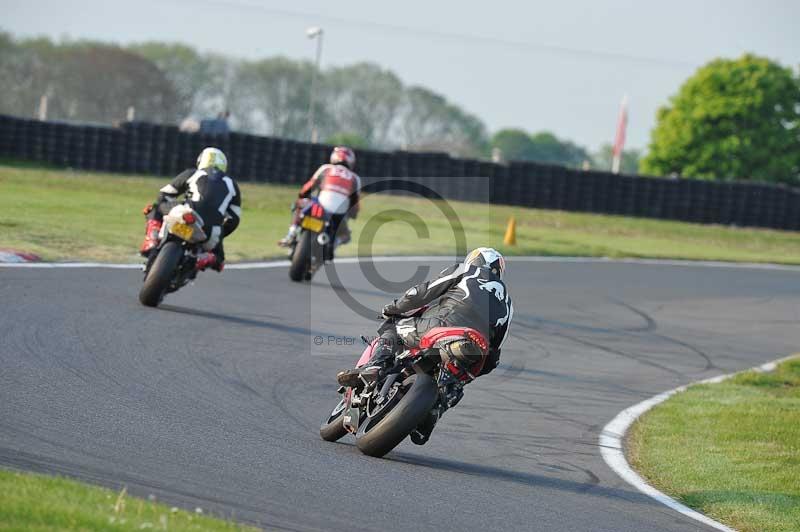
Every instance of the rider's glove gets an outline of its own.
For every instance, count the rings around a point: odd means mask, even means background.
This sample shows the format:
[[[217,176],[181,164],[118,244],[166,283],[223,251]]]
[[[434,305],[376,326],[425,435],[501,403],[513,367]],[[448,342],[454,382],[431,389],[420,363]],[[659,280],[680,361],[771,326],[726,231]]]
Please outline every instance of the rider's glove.
[[[402,314],[397,310],[396,305],[395,307],[396,300],[384,306],[382,311],[382,315],[384,318],[388,318]]]

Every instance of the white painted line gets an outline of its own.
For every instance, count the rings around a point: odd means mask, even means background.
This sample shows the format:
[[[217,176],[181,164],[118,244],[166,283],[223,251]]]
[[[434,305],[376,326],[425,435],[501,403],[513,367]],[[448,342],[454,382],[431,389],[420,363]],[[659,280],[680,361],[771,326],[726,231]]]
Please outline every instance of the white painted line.
[[[562,257],[540,256],[510,256],[506,259],[512,263],[516,262],[598,264],[623,264],[667,266],[765,270],[793,272],[800,273],[800,266],[785,265],[768,263],[741,263],[709,261],[672,260],[650,259],[615,259],[604,257]],[[0,268],[97,268],[120,269],[142,269],[142,263],[130,263],[126,264],[91,262],[37,262],[33,263],[0,263]],[[345,264],[354,264],[364,260],[370,260],[375,263],[400,262],[451,261],[456,262],[460,259],[453,256],[379,256],[375,257],[344,257],[336,259],[334,263]],[[260,262],[248,262],[226,265],[226,269],[263,269],[285,267],[289,265],[289,260],[276,260]]]
[[[118,269],[142,269],[144,263],[111,263],[89,262],[36,262],[32,263],[0,263],[0,268],[42,268],[46,269],[59,268],[95,268]],[[379,256],[368,258],[373,262],[377,263],[396,262],[422,262],[452,260],[456,261],[455,257],[447,256]],[[234,263],[230,265],[226,264],[225,269],[241,270],[256,269],[265,269],[287,267],[291,264],[288,260],[273,260],[271,261]],[[335,264],[355,264],[367,258],[363,257],[343,257],[335,260]]]
[[[623,446],[623,442],[627,431],[636,419],[655,406],[665,401],[672,396],[696,384],[708,384],[719,383],[741,372],[735,372],[698,381],[664,392],[623,410],[603,428],[599,438],[599,445],[602,457],[609,467],[626,482],[657,501],[682,514],[716,529],[731,532],[735,532],[733,529],[706,516],[684,505],[650,485],[632,469],[625,456]],[[749,369],[761,372],[773,371],[778,363],[796,357],[792,355]]]
[[[334,264],[356,264],[363,260],[368,259],[375,263],[396,262],[425,262],[447,260],[456,260],[455,258],[446,256],[380,256],[376,257],[344,257],[335,259]],[[226,269],[258,269],[265,268],[288,267],[291,261],[285,260],[273,261],[231,264],[230,266],[226,265]]]
[[[287,260],[277,261],[262,262],[244,263],[240,263],[228,265],[226,263],[225,268],[226,270],[231,269],[239,269],[243,270],[252,269],[266,269],[271,268],[288,267],[291,263]]]
[[[108,263],[86,262],[34,262],[30,263],[0,263],[0,268],[13,268],[44,269],[65,268],[69,269],[80,268],[126,269],[142,269],[142,264],[128,264]]]
[[[718,268],[749,269],[800,272],[800,266],[769,263],[734,262],[714,261],[702,261],[667,259],[647,259],[596,257],[562,257],[540,256],[508,256],[507,261],[533,262],[580,263],[630,264],[642,265],[694,267]]]

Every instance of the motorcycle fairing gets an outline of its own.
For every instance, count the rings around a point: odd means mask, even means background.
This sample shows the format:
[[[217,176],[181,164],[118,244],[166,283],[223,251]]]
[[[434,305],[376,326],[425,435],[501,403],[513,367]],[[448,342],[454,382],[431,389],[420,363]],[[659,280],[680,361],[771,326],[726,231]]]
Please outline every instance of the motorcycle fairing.
[[[173,226],[178,223],[185,223],[183,220],[183,214],[192,213],[195,218],[195,223],[191,225],[192,229],[192,233],[190,237],[187,241],[194,244],[205,241],[208,237],[203,229],[204,223],[200,215],[189,206],[185,204],[177,204],[164,217],[162,226],[159,235],[160,239],[163,241],[166,235],[170,233]]]
[[[375,348],[380,340],[378,337],[369,342],[364,350],[361,356],[356,363],[356,367],[361,367],[365,365],[371,358]]]

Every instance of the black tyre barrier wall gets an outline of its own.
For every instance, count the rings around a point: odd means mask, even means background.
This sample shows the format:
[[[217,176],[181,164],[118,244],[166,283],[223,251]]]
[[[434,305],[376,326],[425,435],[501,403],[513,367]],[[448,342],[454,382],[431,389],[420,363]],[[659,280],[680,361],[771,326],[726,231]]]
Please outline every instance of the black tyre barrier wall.
[[[409,182],[408,194],[431,189],[447,199],[487,202],[497,204],[720,224],[797,230],[800,226],[800,190],[783,185],[737,182],[721,183],[690,179],[672,179],[619,175],[597,171],[582,171],[556,166],[525,162],[513,162],[507,165],[481,161],[453,158],[444,153],[386,152],[358,149],[358,170],[367,184],[378,184],[382,178],[399,178]],[[119,127],[85,126],[25,119],[0,114],[0,158],[36,161],[62,167],[111,172],[172,176],[193,165],[199,152],[206,146],[217,146],[227,153],[230,161],[229,172],[239,180],[297,185],[305,181],[321,163],[326,162],[332,146],[235,133],[219,136],[178,132],[177,127],[137,122],[127,123]],[[391,193],[404,194],[394,183]]]

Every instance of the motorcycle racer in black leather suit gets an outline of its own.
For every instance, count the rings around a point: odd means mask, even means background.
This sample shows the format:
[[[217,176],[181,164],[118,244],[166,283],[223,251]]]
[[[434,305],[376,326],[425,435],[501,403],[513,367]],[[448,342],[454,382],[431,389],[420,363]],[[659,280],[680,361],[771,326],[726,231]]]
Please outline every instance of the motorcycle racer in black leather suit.
[[[487,358],[480,372],[476,377],[490,373],[498,364],[502,346],[507,337],[513,314],[513,305],[507,288],[502,279],[505,268],[505,259],[495,249],[482,247],[472,251],[462,264],[457,264],[443,270],[437,279],[424,282],[411,288],[400,298],[385,306],[382,313],[387,319],[378,331],[380,339],[369,362],[364,367],[341,371],[336,377],[341,386],[359,386],[362,375],[368,378],[390,365],[396,355],[400,354],[404,347],[416,347],[425,333],[436,327],[470,327],[482,333],[489,343]],[[438,416],[435,412],[426,434],[411,435],[414,443],[423,444],[429,437]],[[427,307],[422,313],[411,317],[402,317],[422,307]],[[473,362],[465,352],[463,363],[467,365]],[[461,353],[450,353],[459,360]]]
[[[159,243],[163,217],[178,203],[178,196],[185,195],[186,200],[205,222],[205,229],[209,237],[203,246],[206,251],[198,257],[195,268],[200,271],[210,267],[220,273],[224,267],[224,252],[223,239],[233,233],[239,225],[242,212],[241,205],[241,193],[237,184],[227,173],[227,158],[221,150],[209,146],[201,152],[197,159],[197,167],[187,169],[162,188],[156,202],[146,205],[143,212],[147,219],[144,241],[139,252],[146,257]]]

